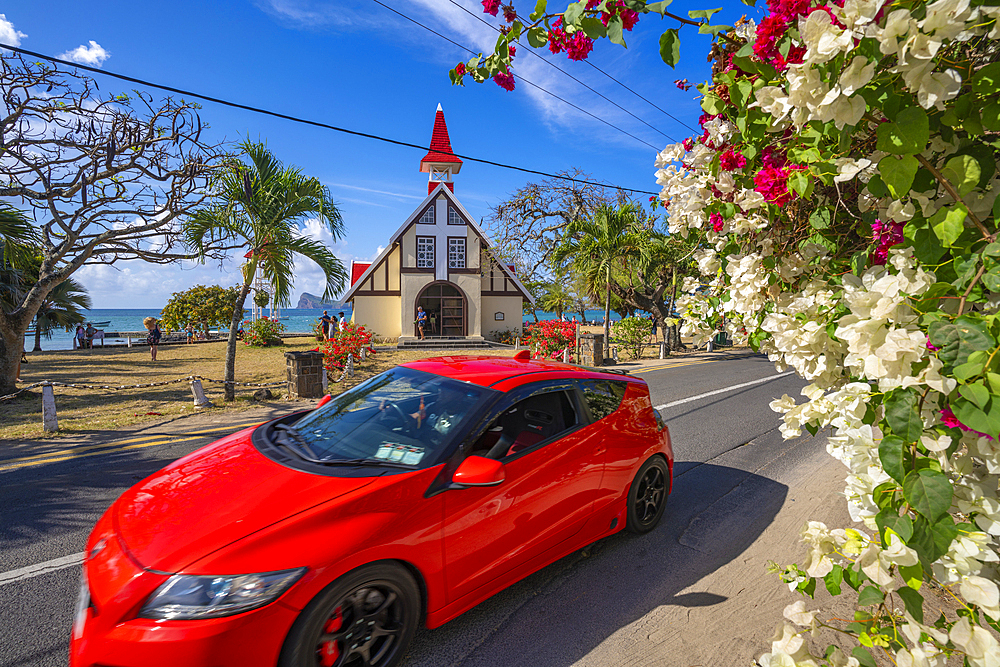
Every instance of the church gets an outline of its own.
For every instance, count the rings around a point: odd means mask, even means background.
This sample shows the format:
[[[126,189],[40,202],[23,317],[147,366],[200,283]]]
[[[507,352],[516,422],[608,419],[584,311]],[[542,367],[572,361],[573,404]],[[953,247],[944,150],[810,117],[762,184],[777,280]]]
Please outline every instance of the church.
[[[460,171],[463,163],[452,150],[443,111],[439,103],[436,113],[429,151],[420,162],[420,171],[429,174],[428,195],[402,223],[373,262],[351,262],[351,285],[341,301],[352,304],[352,321],[365,326],[381,337],[398,338],[402,345],[418,337],[416,325],[418,305],[428,314],[427,338],[482,340],[507,329],[521,332],[523,301],[535,302],[512,269],[496,256],[492,245],[481,228],[461,204],[454,192],[454,178]]]

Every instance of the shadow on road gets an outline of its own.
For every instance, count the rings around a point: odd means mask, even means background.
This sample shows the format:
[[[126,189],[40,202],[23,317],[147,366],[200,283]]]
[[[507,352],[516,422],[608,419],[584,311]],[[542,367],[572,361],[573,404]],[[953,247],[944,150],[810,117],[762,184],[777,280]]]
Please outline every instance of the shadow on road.
[[[533,666],[562,667],[576,663],[618,631],[629,627],[660,606],[707,607],[728,599],[711,591],[683,591],[742,553],[772,521],[786,499],[788,487],[764,477],[732,468],[709,464],[677,463],[689,471],[677,477],[666,513],[659,527],[647,535],[616,534],[569,556],[520,582],[439,629],[419,633],[404,665],[410,667],[450,665],[494,667]],[[750,569],[764,573],[764,564],[751,565]],[[636,641],[644,641],[648,629],[636,635]]]

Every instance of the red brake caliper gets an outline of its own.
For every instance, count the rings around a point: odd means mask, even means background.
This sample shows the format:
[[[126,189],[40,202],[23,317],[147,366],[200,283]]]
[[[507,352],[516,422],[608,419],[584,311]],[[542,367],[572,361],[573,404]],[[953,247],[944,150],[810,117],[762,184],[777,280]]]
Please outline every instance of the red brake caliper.
[[[336,641],[331,640],[320,643],[320,665],[323,667],[333,667],[340,656],[340,651]],[[341,607],[337,607],[324,627],[324,633],[331,633],[340,630],[343,622]]]

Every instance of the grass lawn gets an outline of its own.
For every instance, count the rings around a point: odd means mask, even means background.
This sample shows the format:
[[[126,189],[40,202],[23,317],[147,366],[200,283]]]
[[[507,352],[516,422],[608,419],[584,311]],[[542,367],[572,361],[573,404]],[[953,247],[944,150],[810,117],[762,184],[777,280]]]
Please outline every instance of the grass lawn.
[[[44,380],[67,383],[105,384],[117,386],[159,382],[195,375],[218,380],[224,379],[225,341],[193,344],[160,345],[156,362],[151,361],[148,346],[31,353],[21,370],[22,384],[29,384]],[[79,434],[108,430],[193,412],[193,400],[188,382],[180,382],[163,386],[115,391],[54,387],[60,433]],[[318,342],[309,339],[293,338],[284,346],[259,349],[238,345],[236,361],[236,381],[258,383],[283,382],[287,379],[284,352],[314,349]],[[0,442],[54,437],[43,432],[41,424],[41,388],[34,388],[14,399],[0,403]],[[440,351],[400,352],[394,350],[380,353],[356,364],[354,377],[330,386],[331,393],[337,393],[399,363],[446,354]],[[237,400],[231,403],[223,401],[223,384],[203,381],[206,396],[215,404],[217,410],[241,410],[260,404],[251,398],[257,387],[237,387]],[[496,349],[481,352],[489,355],[512,356],[514,350]],[[284,397],[287,389],[283,385],[269,388],[279,399]]]

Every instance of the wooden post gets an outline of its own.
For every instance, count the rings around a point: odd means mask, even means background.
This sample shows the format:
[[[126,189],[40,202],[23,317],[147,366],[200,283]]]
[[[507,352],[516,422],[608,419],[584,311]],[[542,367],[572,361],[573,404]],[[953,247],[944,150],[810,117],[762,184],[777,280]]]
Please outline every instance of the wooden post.
[[[659,359],[666,359],[666,340],[660,342],[659,347]]]
[[[213,407],[213,405],[207,398],[204,393],[202,384],[200,379],[192,379],[190,383],[193,396],[195,409],[200,409]]]
[[[47,432],[54,432],[58,431],[58,423],[53,388],[51,384],[46,383],[42,385],[42,411],[43,429]]]

